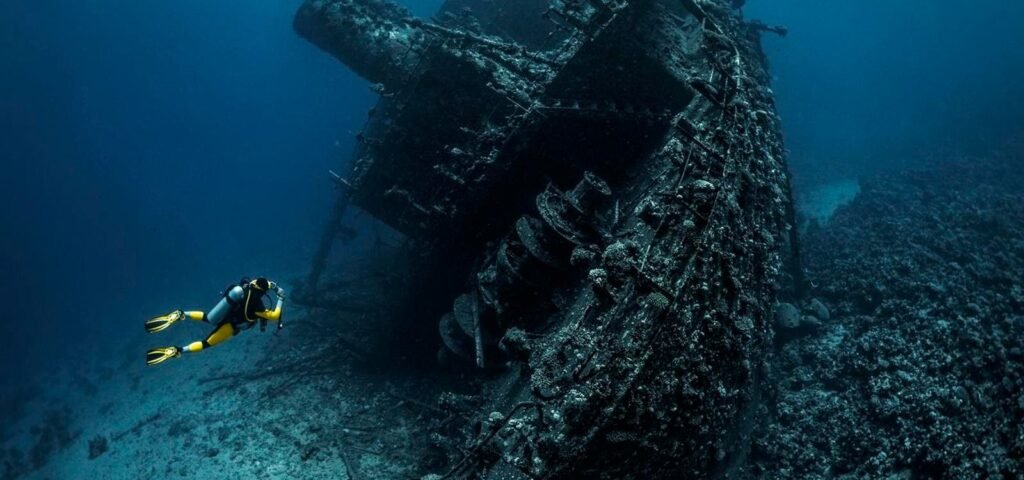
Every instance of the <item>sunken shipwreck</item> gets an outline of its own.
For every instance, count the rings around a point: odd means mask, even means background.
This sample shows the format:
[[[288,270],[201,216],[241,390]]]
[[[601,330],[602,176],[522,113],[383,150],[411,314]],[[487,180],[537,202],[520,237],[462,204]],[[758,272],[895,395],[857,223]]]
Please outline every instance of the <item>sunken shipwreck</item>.
[[[4,284],[0,386],[0,479],[663,480],[1024,480],[1024,28],[1024,1],[920,0],[862,2],[703,0],[295,0],[287,2],[117,2],[117,8],[96,8],[97,1],[8,2],[0,21],[5,70],[0,79],[5,184],[0,190],[0,270]]]
[[[784,35],[786,30],[743,20],[737,1],[654,0],[516,1],[450,0],[435,20],[416,19],[402,7],[384,0],[309,0],[294,16],[295,31],[371,82],[381,97],[359,137],[351,172],[335,176],[341,192],[301,295],[347,305],[365,301],[366,293],[346,282],[332,284],[327,260],[337,237],[347,230],[340,222],[349,206],[359,207],[397,232],[402,244],[388,254],[404,273],[379,309],[388,328],[402,332],[377,349],[400,349],[419,363],[439,356],[442,364],[480,378],[477,392],[445,394],[442,402],[464,410],[461,419],[436,432],[445,478],[702,478],[728,474],[746,455],[747,419],[758,409],[772,337],[773,306],[779,297],[799,297],[803,286],[784,149],[760,39],[765,30]]]

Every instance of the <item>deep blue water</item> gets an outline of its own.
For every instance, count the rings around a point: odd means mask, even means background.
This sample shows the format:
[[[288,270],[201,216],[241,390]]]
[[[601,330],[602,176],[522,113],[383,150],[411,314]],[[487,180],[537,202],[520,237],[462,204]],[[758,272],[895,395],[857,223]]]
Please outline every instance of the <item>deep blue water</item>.
[[[110,351],[114,338],[139,332],[142,319],[181,304],[203,308],[226,283],[244,275],[295,276],[305,269],[334,194],[325,172],[346,163],[353,144],[351,132],[359,129],[374,99],[365,82],[291,32],[291,16],[299,2],[201,1],[152,2],[43,0],[6,2],[0,21],[0,158],[2,162],[0,267],[5,315],[0,322],[0,357],[5,385],[81,354],[141,357],[141,351]],[[983,152],[1022,130],[1024,49],[1018,22],[1024,15],[1024,2],[948,0],[866,1],[750,0],[747,16],[790,27],[789,37],[766,40],[795,175],[805,185],[924,160],[951,152]],[[418,14],[430,14],[440,1],[413,4]]]
[[[325,171],[339,167],[353,145],[348,130],[358,130],[373,99],[362,81],[294,35],[289,24],[295,2],[130,2],[101,0],[96,2],[46,1],[11,4],[0,21],[6,74],[0,78],[4,124],[3,254],[4,288],[9,313],[2,324],[3,338],[13,338],[1,352],[7,365],[42,365],[41,355],[66,355],[69,342],[79,351],[105,348],[104,338],[126,330],[136,333],[141,318],[173,307],[170,302],[203,308],[225,284],[242,276],[266,272],[295,273],[304,268],[333,194]]]
[[[792,169],[799,182],[810,183],[891,168],[904,167],[946,155],[988,153],[1011,137],[1024,133],[1024,42],[1019,20],[1024,17],[1024,2],[992,0],[821,1],[809,0],[748,0],[747,16],[790,27],[790,35],[782,40],[768,34],[765,43],[775,78],[774,87],[782,116]]]

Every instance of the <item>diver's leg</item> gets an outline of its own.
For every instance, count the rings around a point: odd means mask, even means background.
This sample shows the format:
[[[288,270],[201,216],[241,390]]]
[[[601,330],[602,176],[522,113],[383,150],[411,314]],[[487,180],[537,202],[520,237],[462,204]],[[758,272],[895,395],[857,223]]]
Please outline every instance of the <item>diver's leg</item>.
[[[185,311],[184,313],[185,317],[195,321],[200,321],[209,323],[205,312],[199,311]]]
[[[175,346],[150,349],[147,353],[146,361],[148,365],[154,365],[162,363],[167,360],[180,357],[183,352],[190,352],[194,353],[221,343],[231,338],[236,332],[235,328],[227,321],[218,325],[211,334],[202,341],[194,342],[186,346],[180,348]]]
[[[217,326],[214,331],[203,340],[194,342],[182,348],[184,352],[194,353],[224,342],[234,336],[236,332],[232,324],[228,322],[224,322]]]

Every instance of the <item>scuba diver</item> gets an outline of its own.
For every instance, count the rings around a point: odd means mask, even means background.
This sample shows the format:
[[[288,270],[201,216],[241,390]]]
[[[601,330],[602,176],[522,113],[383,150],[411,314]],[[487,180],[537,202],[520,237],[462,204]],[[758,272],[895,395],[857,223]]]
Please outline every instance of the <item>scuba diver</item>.
[[[261,331],[265,330],[267,321],[277,322],[278,329],[282,328],[281,321],[284,297],[284,291],[279,285],[264,278],[258,278],[254,280],[243,278],[241,282],[226,289],[221,300],[209,312],[176,310],[167,314],[153,318],[145,323],[146,332],[153,333],[162,331],[184,318],[215,324],[214,330],[202,341],[197,341],[181,347],[172,346],[149,349],[146,355],[146,365],[155,365],[172,358],[179,358],[183,352],[195,353],[219,344],[229,339],[241,331],[249,329],[259,322]],[[270,291],[274,291],[277,299],[274,310],[268,310],[262,300]]]

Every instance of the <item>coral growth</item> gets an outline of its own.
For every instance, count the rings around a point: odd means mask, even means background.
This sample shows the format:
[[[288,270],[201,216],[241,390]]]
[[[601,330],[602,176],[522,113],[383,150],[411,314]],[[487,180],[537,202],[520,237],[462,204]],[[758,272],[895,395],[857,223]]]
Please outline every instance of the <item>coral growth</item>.
[[[40,468],[47,463],[51,455],[57,451],[66,448],[76,436],[71,433],[70,426],[70,410],[65,408],[58,410],[52,410],[46,414],[43,422],[39,425],[32,427],[31,432],[36,438],[35,444],[29,451],[29,461],[33,468]]]
[[[814,291],[835,308],[819,332],[783,345],[773,377],[777,390],[776,413],[755,443],[750,474],[755,478],[827,478],[846,474],[856,478],[1022,478],[1024,468],[1024,332],[1024,177],[1013,159],[971,160],[938,168],[870,179],[857,199],[838,210],[830,225],[809,230],[804,244]]]

